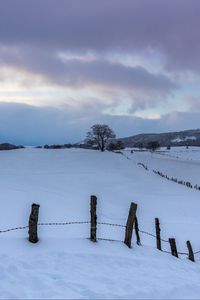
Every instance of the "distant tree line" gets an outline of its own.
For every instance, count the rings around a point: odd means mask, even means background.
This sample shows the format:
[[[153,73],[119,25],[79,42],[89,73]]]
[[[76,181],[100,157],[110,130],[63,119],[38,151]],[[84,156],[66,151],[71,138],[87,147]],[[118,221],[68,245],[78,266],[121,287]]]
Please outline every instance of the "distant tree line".
[[[64,149],[77,148],[90,149],[92,148],[85,144],[73,144],[67,143],[69,144],[57,144],[47,145],[49,144],[44,145],[43,148],[46,149]],[[35,148],[42,148],[42,147],[42,146],[38,146]]]
[[[0,144],[0,150],[12,150],[25,148],[25,147],[21,145],[17,146],[13,144],[7,143],[4,143]]]
[[[153,151],[154,151],[160,148],[160,145],[158,141],[151,141],[150,143],[149,141],[147,148]]]
[[[80,148],[86,149],[101,150],[99,151],[103,152],[106,150],[111,151],[115,151],[124,149],[124,145],[122,141],[120,140],[113,140],[117,137],[116,136],[114,132],[108,125],[104,124],[94,124],[91,128],[91,130],[87,133],[86,138],[83,143],[79,143],[73,144],[69,143],[61,145],[59,144],[48,145],[48,144],[44,145],[43,149],[51,149]],[[43,147],[39,146],[35,148],[41,148]]]
[[[122,141],[123,140],[116,139],[116,135],[114,132],[108,125],[104,124],[93,124],[95,125],[91,126],[90,130],[87,134],[85,139],[83,143],[75,143],[77,144],[67,143],[62,145],[58,144],[49,145],[45,144],[43,148],[48,149],[62,149],[79,148],[88,149],[99,150],[102,152],[106,151],[104,150],[113,151],[118,151],[124,149],[125,147]],[[138,148],[141,150],[144,148],[148,149],[154,152],[155,151],[161,147],[159,142],[155,140],[153,140],[147,143],[144,144],[140,142],[134,144],[134,147]],[[168,145],[165,149],[170,150],[171,146],[172,145]],[[41,148],[39,145],[37,148]]]

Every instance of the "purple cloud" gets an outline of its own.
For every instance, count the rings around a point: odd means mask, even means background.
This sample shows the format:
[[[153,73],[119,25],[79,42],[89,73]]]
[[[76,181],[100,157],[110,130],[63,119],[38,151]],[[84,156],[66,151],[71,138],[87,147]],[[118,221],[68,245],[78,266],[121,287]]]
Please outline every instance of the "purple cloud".
[[[140,66],[133,67],[111,62],[104,59],[96,59],[92,61],[86,62],[75,59],[71,59],[63,62],[53,53],[39,49],[26,48],[19,48],[14,51],[7,49],[0,49],[0,65],[5,66],[13,66],[27,70],[30,72],[42,75],[47,79],[57,84],[72,86],[80,86],[100,85],[115,88],[126,89],[130,90],[135,89],[152,90],[156,90],[159,92],[170,92],[179,86],[164,74],[155,74],[148,71],[144,68]]]
[[[0,38],[1,44],[12,45],[29,45],[47,48],[85,51],[92,49],[97,51],[118,50],[130,53],[140,51],[149,47],[161,51],[166,57],[166,67],[198,71],[200,66],[199,59],[200,41],[199,36],[200,18],[199,20],[200,4],[198,0],[183,1],[181,0],[167,1],[153,0],[149,1],[143,0],[119,0],[101,1],[87,0],[83,1],[61,0],[46,0],[40,1],[36,0],[32,1],[20,0],[16,1],[8,0],[0,2]]]

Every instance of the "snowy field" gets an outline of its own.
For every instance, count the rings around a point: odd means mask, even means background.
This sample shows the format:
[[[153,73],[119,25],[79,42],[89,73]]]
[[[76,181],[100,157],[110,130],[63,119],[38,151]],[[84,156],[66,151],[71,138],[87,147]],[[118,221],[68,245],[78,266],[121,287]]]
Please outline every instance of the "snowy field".
[[[200,148],[176,148],[169,151],[152,154],[148,152],[135,152],[131,154],[129,150],[123,151],[130,159],[120,154],[85,150],[59,150],[25,149],[0,152],[0,187],[1,193],[0,230],[13,227],[27,225],[32,202],[40,204],[39,222],[89,221],[89,199],[92,194],[98,196],[98,221],[125,225],[128,212],[131,201],[137,202],[138,206],[137,215],[140,229],[154,234],[154,218],[159,216],[161,225],[161,234],[164,239],[175,236],[177,243],[178,251],[187,252],[186,241],[190,240],[195,251],[200,250],[200,217],[200,191],[188,188],[166,180],[136,164],[141,161],[151,169],[157,169],[173,176],[191,181],[200,185]],[[134,236],[132,250],[120,242],[99,241],[95,244],[86,239],[89,235],[89,224],[83,225],[49,226],[39,226],[39,242],[34,245],[27,242],[27,230],[11,231],[7,233],[0,233],[0,299],[64,299],[68,298],[79,299],[115,299],[119,298],[126,299],[184,299],[199,298],[200,292],[200,254],[195,255],[196,263],[189,261],[186,256],[182,256],[178,259],[169,254],[158,251],[155,246],[155,238],[141,233],[142,246],[136,246]],[[120,240],[124,240],[124,228],[98,225],[98,237]],[[169,245],[165,243],[162,249],[169,251]]]
[[[165,174],[169,175],[171,177],[175,177],[181,180],[190,181],[193,185],[198,184],[200,187],[200,147],[189,147],[187,150],[186,147],[173,147],[169,150],[166,150],[166,148],[162,148],[154,153],[150,153],[149,151],[139,152],[141,151],[135,151],[134,154],[131,154],[131,150],[124,151],[124,154],[128,156],[132,160],[142,162],[152,170],[153,169],[158,170]]]

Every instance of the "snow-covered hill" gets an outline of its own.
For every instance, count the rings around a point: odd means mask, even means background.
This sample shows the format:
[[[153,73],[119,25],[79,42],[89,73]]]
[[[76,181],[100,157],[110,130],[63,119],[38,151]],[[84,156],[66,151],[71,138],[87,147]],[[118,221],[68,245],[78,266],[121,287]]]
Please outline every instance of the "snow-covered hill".
[[[98,221],[121,224],[125,224],[131,200],[138,204],[138,219],[140,229],[154,234],[154,218],[159,216],[161,224],[161,233],[163,238],[176,237],[178,251],[188,252],[185,243],[189,238],[195,251],[200,249],[200,241],[199,237],[200,225],[199,213],[200,209],[200,191],[187,188],[166,180],[142,168],[137,163],[142,162],[172,174],[182,175],[198,184],[200,171],[200,165],[195,156],[195,160],[191,161],[185,159],[183,152],[179,151],[176,155],[168,153],[152,154],[143,152],[131,154],[129,150],[125,152],[129,159],[120,154],[76,149],[66,150],[23,149],[14,151],[0,153],[0,187],[1,193],[0,230],[27,224],[32,202],[40,203],[39,222],[89,221],[89,199],[92,194],[98,196]],[[127,248],[123,243],[104,241],[100,240],[95,244],[86,239],[89,235],[89,224],[82,225],[50,226],[39,226],[39,244],[33,245],[27,241],[27,230],[12,231],[7,233],[0,233],[0,299],[21,298],[25,299],[76,298],[108,298],[198,298],[200,291],[199,279],[200,269],[200,255],[196,255],[196,263],[192,263],[184,255],[177,259],[167,253],[163,253],[155,249],[155,238],[141,233],[142,246],[136,246],[134,236],[132,249]],[[124,236],[124,228],[98,225],[98,237],[123,240]],[[165,243],[163,249],[169,251],[169,245]],[[191,150],[188,156],[192,157],[195,152]]]
[[[144,148],[145,147],[148,146],[148,143],[153,141],[157,141],[161,146],[165,147],[170,145],[173,146],[200,146],[200,129],[195,129],[191,130],[187,130],[176,132],[154,133],[139,134],[132,136],[124,138],[120,138],[120,140],[124,142],[125,147],[140,147],[142,144]]]

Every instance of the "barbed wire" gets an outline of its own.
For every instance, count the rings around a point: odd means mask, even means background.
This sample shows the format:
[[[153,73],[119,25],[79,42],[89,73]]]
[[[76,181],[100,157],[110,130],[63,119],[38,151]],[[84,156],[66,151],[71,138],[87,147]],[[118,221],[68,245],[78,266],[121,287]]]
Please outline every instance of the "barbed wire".
[[[97,224],[104,225],[113,226],[117,227],[121,227],[126,228],[126,226],[125,225],[117,224],[110,223],[102,222],[97,222]]]
[[[50,222],[42,223],[38,223],[38,226],[56,226],[69,225],[73,225],[78,224],[76,225],[83,224],[88,224],[92,222],[89,221],[73,221],[69,222]]]
[[[157,238],[156,235],[153,234],[142,230],[139,230],[139,232],[140,232],[147,235],[152,236],[152,237]],[[169,243],[169,241],[162,238],[159,239],[164,242]]]
[[[88,224],[91,222],[89,221],[72,221],[70,222],[53,222],[39,223],[36,225],[41,226],[53,226],[66,225],[83,224]],[[27,225],[25,226],[20,226],[7,229],[3,230],[0,230],[0,233],[4,233],[12,231],[19,230],[27,229],[27,228],[31,227],[31,225]]]
[[[0,230],[0,233],[5,233],[10,231],[19,230],[25,229],[29,227],[30,226],[18,226],[20,227],[16,227],[3,230]]]
[[[180,255],[184,255],[188,256],[188,253],[184,252],[180,252],[178,251],[176,252]],[[171,254],[171,252],[170,251],[162,250],[161,251],[165,253]],[[195,253],[194,252],[194,254],[195,254]]]
[[[104,238],[98,237],[97,240],[100,240],[114,242],[118,242],[123,243],[123,241],[119,240],[112,239],[106,238]]]
[[[72,225],[89,224],[92,222],[88,221],[71,221],[69,222],[42,222],[38,223],[38,226],[55,226]],[[30,227],[31,226],[27,225],[25,226],[21,226],[0,230],[0,233],[6,233],[12,231],[18,230],[22,230],[26,229]],[[97,222],[97,224],[101,225],[119,227],[126,228],[126,225],[112,223],[102,222]],[[98,236],[97,240],[101,240],[115,242],[122,242],[124,241],[112,239],[99,237]],[[158,238],[153,234],[149,232],[143,230],[139,230],[140,233],[145,234],[154,238]],[[188,253],[184,252],[179,252],[178,250],[178,254],[183,255],[188,255]],[[161,238],[161,241],[169,244],[169,241],[165,239]],[[172,253],[166,250],[162,250],[162,252],[171,254]],[[194,255],[200,253],[200,250],[194,252]]]
[[[125,225],[115,224],[102,222],[98,222],[98,224],[101,224],[111,226],[125,227],[126,229],[126,226]],[[156,235],[153,234],[143,230],[139,230],[139,232],[155,238],[157,238]],[[112,241],[122,242],[124,241],[110,239],[98,238],[99,240]],[[188,253],[186,252],[182,252],[178,251],[178,254],[181,255],[187,255],[188,257]],[[168,240],[161,238],[160,239],[161,241],[166,243],[170,244]],[[172,253],[170,251],[162,250],[162,252],[170,254]],[[199,251],[194,252],[194,255],[200,253],[200,249]]]

